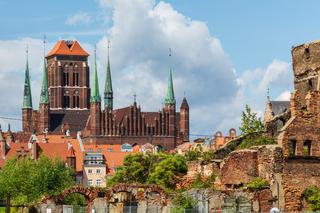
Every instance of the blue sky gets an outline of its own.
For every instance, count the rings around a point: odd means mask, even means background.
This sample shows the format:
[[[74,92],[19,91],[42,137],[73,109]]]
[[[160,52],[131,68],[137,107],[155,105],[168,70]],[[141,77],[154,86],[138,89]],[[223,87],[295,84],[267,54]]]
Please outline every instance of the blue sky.
[[[320,2],[314,0],[309,2],[294,0],[247,1],[227,0],[223,1],[207,0],[192,1],[180,0],[161,1],[139,0],[126,1],[122,0],[93,0],[42,1],[34,0],[23,1],[13,0],[0,0],[0,46],[4,55],[8,51],[19,51],[19,62],[14,62],[14,55],[3,60],[22,65],[11,69],[9,66],[2,66],[0,57],[0,78],[10,81],[8,70],[15,76],[23,76],[24,52],[23,46],[31,44],[31,53],[33,74],[34,105],[37,105],[38,83],[37,72],[41,67],[40,41],[45,33],[50,47],[59,39],[78,39],[90,52],[97,42],[101,70],[105,68],[106,48],[106,39],[111,39],[114,50],[111,49],[113,72],[113,81],[128,85],[126,88],[118,89],[117,102],[119,107],[130,104],[129,97],[134,92],[140,93],[141,104],[147,110],[157,110],[161,104],[161,99],[166,82],[167,66],[173,66],[177,100],[181,101],[184,91],[193,109],[192,131],[198,134],[212,134],[219,129],[225,131],[239,125],[241,111],[247,102],[259,115],[263,115],[266,88],[270,88],[272,99],[287,100],[292,89],[291,46],[315,40],[320,38],[319,20],[320,16],[318,10]],[[16,106],[3,110],[3,114],[13,117],[20,117],[20,108]],[[174,57],[168,60],[165,50],[173,46]],[[148,93],[146,85],[150,82],[154,82],[153,89]],[[22,92],[18,93],[12,104],[19,102]],[[145,77],[149,81],[136,83],[141,76]],[[101,72],[100,86],[105,77]],[[24,79],[17,78],[16,82],[20,82]],[[14,44],[17,49],[9,48]]]

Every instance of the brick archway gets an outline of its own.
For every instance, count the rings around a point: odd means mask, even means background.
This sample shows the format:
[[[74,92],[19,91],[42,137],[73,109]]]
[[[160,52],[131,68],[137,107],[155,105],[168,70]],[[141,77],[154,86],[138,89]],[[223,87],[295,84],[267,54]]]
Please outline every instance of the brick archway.
[[[62,205],[66,197],[74,193],[80,194],[84,196],[86,199],[86,212],[89,212],[91,206],[92,206],[94,199],[96,199],[98,196],[100,190],[96,188],[92,188],[81,186],[74,186],[64,190],[63,192],[58,195],[54,196],[46,197],[43,199],[42,199],[41,203],[46,203],[49,201],[53,202],[58,205]]]

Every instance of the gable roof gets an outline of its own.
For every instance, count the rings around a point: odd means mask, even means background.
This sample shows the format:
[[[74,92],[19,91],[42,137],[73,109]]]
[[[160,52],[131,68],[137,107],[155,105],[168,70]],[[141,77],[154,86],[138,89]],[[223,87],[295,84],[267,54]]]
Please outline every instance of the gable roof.
[[[290,101],[273,101],[269,102],[271,103],[271,109],[274,115],[275,116],[280,114],[290,109]]]
[[[65,55],[82,56],[89,56],[89,54],[82,48],[78,42],[74,40],[72,41],[60,40],[55,44],[54,48],[50,51],[46,57],[48,57],[56,55]]]

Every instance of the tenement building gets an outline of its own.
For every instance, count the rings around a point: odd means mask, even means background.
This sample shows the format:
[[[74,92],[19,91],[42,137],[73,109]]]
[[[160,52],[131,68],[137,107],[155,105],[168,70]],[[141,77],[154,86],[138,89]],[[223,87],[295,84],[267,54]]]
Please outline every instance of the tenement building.
[[[33,110],[28,61],[27,59],[25,74],[24,97],[22,111],[23,131],[29,133],[33,132],[53,134],[72,134],[76,135],[78,131],[82,132],[83,139],[84,143],[108,144],[144,144],[148,143],[169,149],[173,148],[184,141],[188,141],[189,137],[189,107],[186,98],[184,98],[180,107],[180,112],[177,112],[173,86],[172,69],[169,70],[168,85],[167,92],[164,99],[164,106],[157,112],[143,112],[140,106],[135,100],[133,104],[127,107],[118,109],[113,109],[113,90],[109,54],[108,57],[104,91],[102,99],[99,90],[98,69],[96,63],[96,56],[94,56],[93,77],[92,83],[90,86],[90,71],[88,63],[89,54],[83,49],[77,41],[70,41],[60,40],[55,45],[51,51],[44,57],[43,66],[41,92],[40,97],[39,110]]]

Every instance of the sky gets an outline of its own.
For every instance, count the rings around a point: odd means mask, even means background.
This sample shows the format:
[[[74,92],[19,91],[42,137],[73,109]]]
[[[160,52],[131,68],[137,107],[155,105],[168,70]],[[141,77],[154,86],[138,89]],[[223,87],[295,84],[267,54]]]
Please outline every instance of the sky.
[[[33,98],[33,106],[38,107],[43,54],[43,35],[46,34],[46,53],[60,39],[76,39],[92,55],[95,44],[97,48],[100,90],[103,91],[105,76],[107,53],[107,41],[111,40],[110,55],[114,92],[114,107],[125,107],[133,103],[133,94],[137,93],[137,100],[144,111],[152,111],[161,109],[166,90],[169,67],[173,68],[174,86],[178,110],[184,94],[189,102],[191,121],[191,135],[212,135],[218,130],[226,134],[230,128],[238,128],[241,120],[241,113],[247,103],[259,116],[263,116],[267,91],[270,87],[270,97],[275,100],[289,100],[293,85],[291,58],[291,50],[292,46],[320,39],[320,29],[318,25],[320,18],[318,11],[320,1],[281,0],[258,1],[250,0],[226,0],[222,1],[212,0],[170,0],[166,1],[144,0],[44,0],[40,2],[36,0],[21,1],[15,0],[0,0],[0,117],[20,118],[23,92],[23,81],[26,57],[25,50],[28,45]],[[14,130],[21,130],[21,121],[0,119],[0,123],[5,127],[9,122]],[[172,57],[168,56],[169,48],[172,48]],[[89,63],[93,62],[90,56]]]

